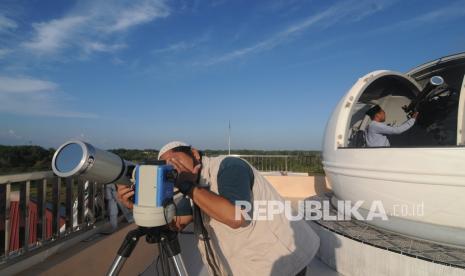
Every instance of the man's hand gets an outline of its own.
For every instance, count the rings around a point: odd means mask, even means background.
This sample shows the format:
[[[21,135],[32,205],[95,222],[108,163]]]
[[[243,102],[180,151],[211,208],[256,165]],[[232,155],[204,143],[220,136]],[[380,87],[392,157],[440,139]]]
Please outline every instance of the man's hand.
[[[175,185],[183,194],[189,193],[192,188],[192,187],[196,181],[201,168],[201,164],[196,165],[192,170],[190,169],[186,166],[179,160],[175,158],[170,158],[172,159],[167,160],[167,163],[172,165],[178,173],[178,174]]]
[[[131,198],[134,194],[134,192],[133,188],[126,185],[120,184],[118,184],[116,185],[117,189],[117,196],[119,201],[125,206],[129,209],[132,209],[133,207],[133,203],[131,199]]]
[[[188,215],[184,216],[176,216],[174,217],[172,222],[169,224],[169,228],[174,231],[178,231],[178,232],[184,229],[187,225],[193,221],[193,216],[191,215]]]

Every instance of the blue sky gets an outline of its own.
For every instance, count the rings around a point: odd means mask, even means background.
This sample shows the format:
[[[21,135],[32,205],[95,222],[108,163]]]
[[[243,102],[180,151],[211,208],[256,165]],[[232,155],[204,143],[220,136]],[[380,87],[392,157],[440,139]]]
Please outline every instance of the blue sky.
[[[445,1],[380,1],[360,0],[348,1],[312,0],[264,1],[190,0],[164,1],[160,0],[124,1],[6,1],[0,2],[0,144],[37,144],[47,147],[56,147],[70,138],[84,139],[103,148],[159,148],[169,140],[178,139],[187,141],[200,148],[227,149],[228,120],[232,126],[232,147],[255,149],[320,149],[326,122],[338,100],[360,76],[377,69],[404,71],[430,60],[465,50],[465,0]]]

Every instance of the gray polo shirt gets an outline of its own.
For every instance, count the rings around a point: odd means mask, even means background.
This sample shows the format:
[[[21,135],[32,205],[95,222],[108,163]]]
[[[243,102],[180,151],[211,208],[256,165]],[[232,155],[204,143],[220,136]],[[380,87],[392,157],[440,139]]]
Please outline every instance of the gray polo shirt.
[[[415,123],[415,119],[411,118],[399,126],[389,126],[384,123],[373,121],[369,124],[367,131],[366,140],[368,147],[389,147],[390,145],[389,141],[386,135],[400,134],[406,131],[412,127]]]

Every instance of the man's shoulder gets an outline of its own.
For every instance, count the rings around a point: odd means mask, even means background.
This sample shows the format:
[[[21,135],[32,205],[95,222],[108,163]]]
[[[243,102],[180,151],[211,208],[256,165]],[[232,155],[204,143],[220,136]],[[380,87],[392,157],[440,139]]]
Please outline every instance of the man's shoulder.
[[[369,129],[371,128],[373,130],[385,127],[386,125],[384,123],[376,121],[372,120],[374,121],[371,121],[369,125]]]
[[[234,156],[223,156],[223,157],[220,164],[220,170],[223,169],[230,167],[239,167],[250,168],[249,164],[244,160],[238,157]]]
[[[373,120],[370,122],[370,125],[384,125],[384,123]]]
[[[235,156],[225,155],[221,155],[219,156],[204,158],[205,163],[208,164],[212,165],[221,171],[222,170],[229,168],[245,168],[250,169],[251,167],[248,162],[247,162],[239,157]]]

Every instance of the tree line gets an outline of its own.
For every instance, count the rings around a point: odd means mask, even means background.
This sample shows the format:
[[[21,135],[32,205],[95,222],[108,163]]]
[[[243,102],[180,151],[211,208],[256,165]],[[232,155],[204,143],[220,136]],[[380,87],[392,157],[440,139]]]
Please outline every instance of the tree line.
[[[39,146],[8,146],[0,145],[0,174],[5,174],[26,172],[46,170],[51,170],[51,163],[55,150],[51,148],[49,149],[45,149]]]
[[[0,145],[0,174],[10,174],[35,171],[51,170],[51,163],[55,149],[52,148],[46,149],[42,147],[33,145],[21,146],[12,146]],[[156,160],[158,155],[158,150],[152,149],[121,149],[112,149],[111,151],[126,160],[138,163],[145,163]],[[313,156],[319,160],[321,152],[316,151],[304,151],[294,150],[290,151],[274,150],[270,151],[262,150],[233,150],[231,154],[250,155],[280,155],[303,156]],[[228,150],[206,150],[202,152],[207,156],[211,156],[224,155],[228,154]]]

